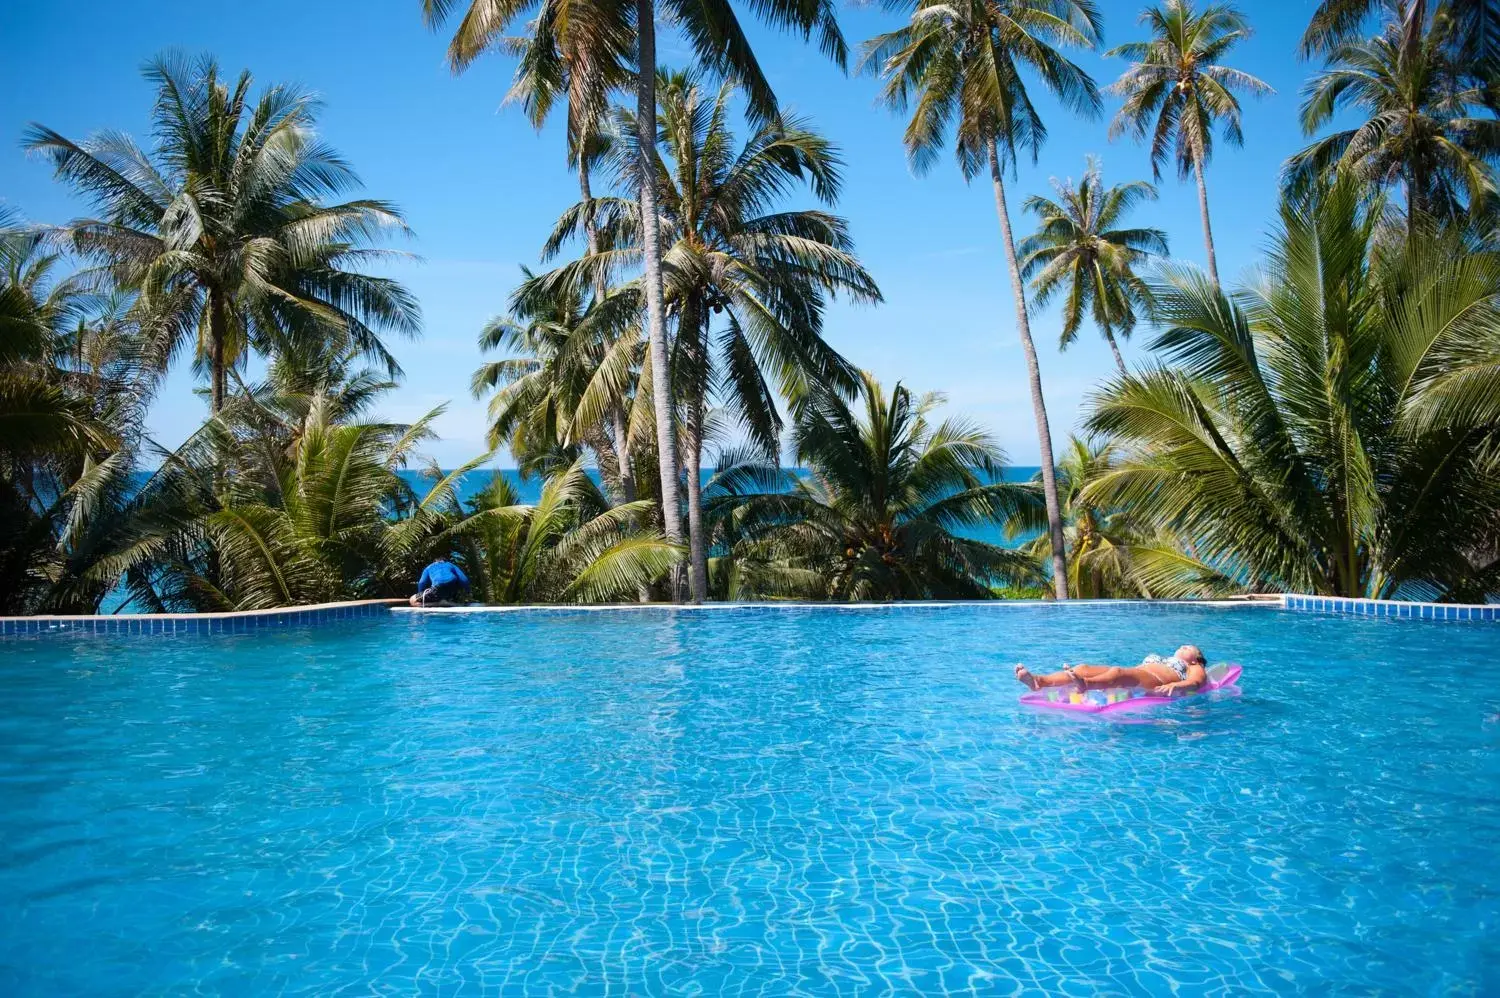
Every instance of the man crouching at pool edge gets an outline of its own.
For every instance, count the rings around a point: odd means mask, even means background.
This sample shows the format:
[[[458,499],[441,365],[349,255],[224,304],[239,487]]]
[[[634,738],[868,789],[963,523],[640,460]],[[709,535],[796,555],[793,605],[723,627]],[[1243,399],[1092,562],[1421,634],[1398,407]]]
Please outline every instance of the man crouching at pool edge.
[[[1146,657],[1138,667],[1116,667],[1097,665],[1064,666],[1061,671],[1039,676],[1032,673],[1023,665],[1018,664],[1015,669],[1016,678],[1032,690],[1060,686],[1072,686],[1080,692],[1118,687],[1143,688],[1158,696],[1181,696],[1199,691],[1207,682],[1207,663],[1203,652],[1195,645],[1182,645],[1168,659],[1152,653]]]
[[[454,605],[467,593],[470,583],[464,572],[440,553],[423,571],[417,584],[417,592],[410,597],[409,604],[414,607]]]

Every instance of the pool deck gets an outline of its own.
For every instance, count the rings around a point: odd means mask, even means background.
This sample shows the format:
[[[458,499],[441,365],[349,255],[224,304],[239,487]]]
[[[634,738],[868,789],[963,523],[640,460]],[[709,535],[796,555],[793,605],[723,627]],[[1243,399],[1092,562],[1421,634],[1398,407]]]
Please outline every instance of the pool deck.
[[[684,612],[724,612],[759,608],[835,610],[857,612],[942,608],[955,606],[1018,607],[1050,606],[1055,608],[1117,605],[1121,602],[1144,605],[1185,605],[1230,608],[1261,606],[1303,612],[1445,621],[1500,621],[1500,604],[1446,604],[1286,594],[1271,594],[1212,600],[1071,600],[1064,603],[1047,600],[919,601],[900,603],[844,603],[762,602],[691,604],[546,604],[413,608],[403,599],[378,599],[260,610],[177,614],[62,615],[0,617],[0,637],[60,633],[90,633],[148,635],[242,634],[268,628],[311,625],[387,616],[392,613],[421,614],[462,614],[553,611],[557,612],[646,610],[667,608]]]

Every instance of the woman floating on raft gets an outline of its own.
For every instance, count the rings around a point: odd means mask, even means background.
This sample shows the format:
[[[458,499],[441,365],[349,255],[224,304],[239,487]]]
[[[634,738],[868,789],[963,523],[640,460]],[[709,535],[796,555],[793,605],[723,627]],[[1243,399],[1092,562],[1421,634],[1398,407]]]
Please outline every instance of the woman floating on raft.
[[[1024,665],[1018,664],[1015,669],[1016,678],[1034,692],[1053,687],[1071,686],[1080,693],[1095,690],[1130,688],[1141,688],[1156,696],[1176,697],[1198,692],[1209,682],[1206,659],[1198,646],[1182,645],[1167,659],[1153,653],[1135,667],[1118,667],[1095,665],[1066,666],[1060,671],[1039,676],[1033,674]]]

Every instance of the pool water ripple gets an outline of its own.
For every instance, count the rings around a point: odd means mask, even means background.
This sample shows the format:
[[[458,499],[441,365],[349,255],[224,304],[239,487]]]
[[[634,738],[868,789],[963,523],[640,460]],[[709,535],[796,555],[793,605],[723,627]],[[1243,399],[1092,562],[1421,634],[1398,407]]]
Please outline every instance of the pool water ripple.
[[[167,993],[1006,994],[1486,993],[1500,987],[1500,685],[1435,682],[1418,663],[1445,662],[1482,677],[1500,644],[1494,625],[1326,617],[1265,608],[960,606],[869,610],[791,609],[422,615],[207,640],[69,636],[7,640],[0,683],[9,709],[0,718],[0,990],[15,995]],[[1178,704],[1131,725],[1022,708],[1011,664],[1125,660],[1190,640],[1246,668],[1242,695]]]

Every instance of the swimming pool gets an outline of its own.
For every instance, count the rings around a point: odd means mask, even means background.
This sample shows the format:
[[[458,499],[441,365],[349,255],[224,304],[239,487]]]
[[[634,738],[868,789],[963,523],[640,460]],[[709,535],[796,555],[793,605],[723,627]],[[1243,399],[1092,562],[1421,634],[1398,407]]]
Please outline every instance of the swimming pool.
[[[1495,624],[1332,617],[1263,607],[974,605],[927,608],[548,611],[461,615],[392,613],[389,618],[212,638],[80,635],[5,638],[0,653],[0,987],[5,994],[338,992],[703,994],[1009,993],[1484,992],[1500,983],[1500,684],[1484,681],[1500,642]],[[1124,725],[1021,708],[1011,664],[1120,660],[1189,640],[1246,666],[1242,697],[1167,707],[1154,724]],[[1434,680],[1431,664],[1450,662],[1478,677],[1472,685]]]

